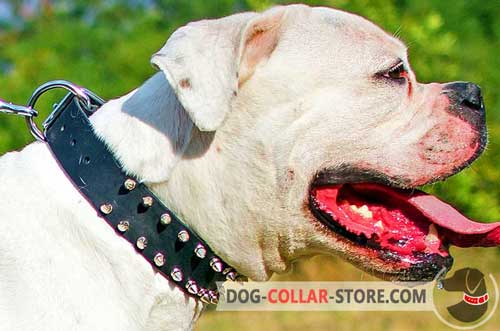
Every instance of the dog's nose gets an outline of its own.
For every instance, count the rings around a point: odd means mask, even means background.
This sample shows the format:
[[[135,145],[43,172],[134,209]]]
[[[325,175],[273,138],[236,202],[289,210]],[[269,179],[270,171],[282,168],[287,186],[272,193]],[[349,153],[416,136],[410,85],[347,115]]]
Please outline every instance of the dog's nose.
[[[475,110],[484,110],[483,100],[480,87],[474,83],[468,82],[454,82],[445,85],[443,92],[449,95],[450,97],[456,104],[474,109]]]
[[[484,128],[485,122],[485,109],[480,87],[474,83],[468,82],[453,82],[445,85],[442,92],[449,97],[450,103],[450,111],[478,129]]]

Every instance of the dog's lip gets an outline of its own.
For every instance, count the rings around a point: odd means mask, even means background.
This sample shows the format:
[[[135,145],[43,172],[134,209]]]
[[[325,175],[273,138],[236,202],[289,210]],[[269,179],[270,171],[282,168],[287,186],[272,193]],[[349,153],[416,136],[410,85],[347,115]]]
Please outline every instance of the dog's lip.
[[[452,207],[436,198],[421,191],[400,189],[400,187],[407,187],[406,182],[384,177],[381,173],[370,171],[357,171],[355,176],[349,176],[348,172],[341,172],[340,176],[330,171],[322,171],[312,180],[309,190],[309,208],[315,218],[334,232],[349,240],[364,255],[369,254],[367,249],[375,251],[380,259],[393,265],[399,265],[402,270],[413,270],[413,273],[418,274],[418,270],[428,270],[428,276],[420,275],[424,278],[429,278],[432,273],[440,271],[435,268],[450,267],[452,259],[448,252],[447,247],[448,243],[463,247],[478,246],[500,246],[500,223],[477,223],[466,218]],[[435,224],[439,232],[439,238],[442,242],[442,252],[436,251],[426,253],[422,251],[415,252],[418,256],[414,254],[406,255],[377,246],[376,242],[370,242],[368,237],[359,231],[351,232],[334,220],[317,206],[313,193],[315,189],[333,185],[365,185],[379,191],[383,194],[394,194],[396,199],[403,199],[410,207],[423,214],[429,224]],[[347,181],[338,180],[341,178]]]

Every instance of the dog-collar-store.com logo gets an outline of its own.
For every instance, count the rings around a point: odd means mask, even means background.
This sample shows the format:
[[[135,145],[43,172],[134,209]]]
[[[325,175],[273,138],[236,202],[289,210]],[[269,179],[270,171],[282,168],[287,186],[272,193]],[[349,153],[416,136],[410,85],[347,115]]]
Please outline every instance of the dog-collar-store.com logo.
[[[433,295],[434,311],[436,315],[442,322],[451,327],[456,329],[467,330],[474,329],[484,324],[493,317],[497,307],[499,298],[498,291],[498,286],[492,274],[486,275],[476,268],[463,268],[456,271],[451,275],[437,282]]]
[[[441,322],[452,328],[462,330],[471,330],[482,326],[494,316],[499,300],[498,286],[492,274],[485,275],[477,269],[469,267],[457,270],[445,278],[441,277],[445,271],[441,272],[434,281],[426,282],[348,281],[324,282],[236,282],[218,283],[220,295],[220,300],[216,310],[229,311],[384,311],[394,313],[401,311],[422,311],[433,312]]]

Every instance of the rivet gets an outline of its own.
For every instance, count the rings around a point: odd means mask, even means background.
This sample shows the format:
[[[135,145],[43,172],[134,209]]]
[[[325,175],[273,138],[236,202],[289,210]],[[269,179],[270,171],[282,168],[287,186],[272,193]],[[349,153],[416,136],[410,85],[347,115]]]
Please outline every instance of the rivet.
[[[109,214],[113,211],[113,206],[109,203],[105,203],[100,206],[100,211],[104,214],[108,215]]]
[[[165,213],[160,216],[160,222],[161,224],[166,226],[167,225],[171,223],[171,218],[170,214],[166,213]]]
[[[198,244],[195,249],[194,251],[197,257],[200,257],[198,258],[202,259],[206,257],[206,249],[202,244]]]
[[[182,272],[178,267],[174,267],[171,272],[171,274],[170,274],[172,278],[175,282],[179,282],[182,281],[183,277],[183,273]]]
[[[144,207],[148,208],[152,206],[154,201],[152,197],[150,196],[146,196],[142,198],[142,203]]]
[[[139,248],[141,250],[145,249],[147,247],[148,243],[147,238],[142,236],[137,239],[136,244],[137,248]]]
[[[161,253],[157,253],[154,257],[154,262],[156,266],[161,267],[165,264],[165,256]]]
[[[186,284],[185,286],[189,293],[196,295],[198,294],[199,288],[195,281],[191,280],[189,280]]]
[[[210,297],[210,303],[215,305],[218,304],[218,296],[216,292],[214,291],[209,291],[209,293],[208,293]]]
[[[217,258],[215,257],[210,260],[210,263],[209,263],[213,270],[217,272],[221,272],[223,268],[222,262]]]
[[[120,232],[124,232],[128,231],[130,225],[128,221],[124,220],[122,220],[117,224],[117,228]]]
[[[129,179],[126,180],[123,185],[129,191],[131,191],[135,189],[137,184],[135,180],[129,178]]]
[[[232,271],[228,273],[227,272],[226,279],[228,280],[235,281],[237,278],[237,273],[233,271]]]
[[[181,242],[185,242],[189,241],[190,235],[189,237],[189,233],[185,230],[180,230],[178,234],[178,238]]]

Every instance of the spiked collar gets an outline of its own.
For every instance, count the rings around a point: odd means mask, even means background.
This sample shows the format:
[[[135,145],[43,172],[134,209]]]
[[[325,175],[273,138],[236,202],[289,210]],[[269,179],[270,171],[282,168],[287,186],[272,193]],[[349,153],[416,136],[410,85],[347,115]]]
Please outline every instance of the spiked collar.
[[[56,107],[53,113],[44,124],[45,130],[44,140],[48,143],[55,158],[71,182],[95,209],[99,217],[105,221],[122,237],[128,241],[142,257],[148,261],[155,270],[171,280],[186,293],[206,303],[216,304],[219,300],[215,281],[235,280],[238,274],[219,257],[210,248],[196,233],[185,224],[168,208],[142,183],[124,172],[119,162],[94,132],[88,117],[93,111],[101,106],[103,101],[91,93],[90,103],[84,105],[75,93],[69,93]]]

